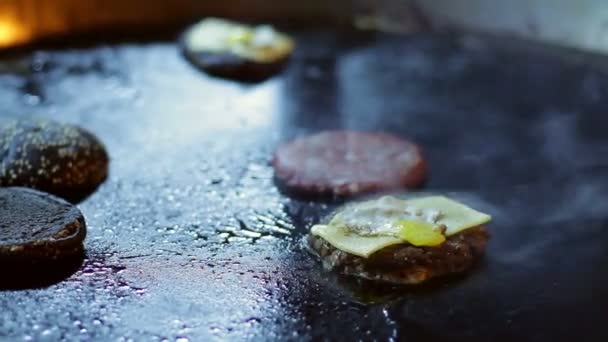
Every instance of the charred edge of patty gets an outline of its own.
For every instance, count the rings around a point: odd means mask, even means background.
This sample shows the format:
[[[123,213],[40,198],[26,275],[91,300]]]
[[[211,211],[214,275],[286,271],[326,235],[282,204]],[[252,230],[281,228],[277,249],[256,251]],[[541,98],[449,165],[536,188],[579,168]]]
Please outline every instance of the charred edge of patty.
[[[248,83],[255,83],[264,81],[280,73],[285,67],[290,59],[291,55],[289,54],[275,60],[267,62],[259,62],[244,58],[231,53],[200,52],[192,51],[186,47],[183,47],[182,52],[186,59],[195,66],[209,75],[238,81]]]
[[[418,284],[436,277],[466,272],[483,254],[490,235],[484,226],[478,226],[449,237],[442,245],[434,247],[418,247],[408,244],[393,245],[375,253],[368,258],[359,257],[337,249],[320,237],[309,234],[306,241],[309,249],[320,257],[326,269],[335,270],[342,273],[367,279],[399,284]]]

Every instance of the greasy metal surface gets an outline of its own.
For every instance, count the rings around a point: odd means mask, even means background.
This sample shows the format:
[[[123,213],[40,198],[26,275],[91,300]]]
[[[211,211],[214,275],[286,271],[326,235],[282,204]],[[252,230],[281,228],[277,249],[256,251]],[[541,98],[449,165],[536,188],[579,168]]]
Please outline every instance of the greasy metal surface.
[[[300,48],[285,75],[254,87],[207,78],[186,63],[172,43],[110,45],[87,49],[41,52],[19,59],[5,60],[0,66],[0,103],[3,117],[43,116],[80,124],[96,133],[107,145],[112,160],[110,179],[80,207],[88,221],[87,256],[81,269],[62,282],[43,289],[0,292],[0,336],[7,340],[144,340],[349,339],[500,339],[547,340],[584,337],[605,341],[608,334],[603,328],[608,300],[606,265],[608,258],[608,167],[607,77],[585,66],[567,65],[538,53],[501,52],[479,39],[426,35],[407,38],[379,37],[374,38],[324,32],[298,33]],[[485,262],[468,276],[379,296],[321,271],[319,264],[298,245],[302,234],[332,206],[294,201],[280,194],[273,184],[269,159],[276,144],[297,135],[338,127],[388,130],[415,139],[424,146],[432,170],[427,190],[458,192],[473,205],[494,215],[493,236]]]

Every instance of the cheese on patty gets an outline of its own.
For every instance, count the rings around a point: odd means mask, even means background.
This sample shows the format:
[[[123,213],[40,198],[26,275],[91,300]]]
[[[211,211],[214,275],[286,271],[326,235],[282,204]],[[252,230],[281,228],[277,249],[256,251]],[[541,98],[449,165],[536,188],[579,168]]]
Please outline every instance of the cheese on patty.
[[[404,200],[389,196],[385,196],[375,200],[362,202],[348,206],[336,214],[332,220],[326,225],[316,225],[312,227],[311,233],[322,238],[335,247],[345,252],[367,258],[372,254],[391,245],[409,243],[419,246],[436,246],[438,232],[450,237],[467,229],[481,225],[490,221],[491,217],[460,203],[442,196],[431,196]],[[403,222],[420,222],[425,224],[417,225],[416,230],[404,232],[404,229],[411,229],[411,225],[404,225]],[[425,237],[434,236],[432,240]]]
[[[340,227],[328,225],[314,225],[311,230],[312,234],[321,237],[336,248],[348,253],[366,258],[375,252],[392,245],[404,243],[401,238],[389,236],[361,236],[347,233]]]
[[[441,225],[445,225],[446,229],[445,236],[451,236],[469,228],[475,227],[488,222],[491,220],[491,216],[473,209],[465,205],[450,199],[443,196],[431,196],[411,199],[406,201],[407,205],[415,210],[437,210],[441,213],[436,223]]]
[[[270,62],[284,57],[291,53],[294,47],[293,41],[285,35],[276,31],[272,26],[264,25],[254,27],[226,20],[215,18],[209,18],[201,21],[192,27],[190,31],[186,33],[185,40],[187,48],[195,52],[226,53],[230,53],[240,57],[260,62]]]

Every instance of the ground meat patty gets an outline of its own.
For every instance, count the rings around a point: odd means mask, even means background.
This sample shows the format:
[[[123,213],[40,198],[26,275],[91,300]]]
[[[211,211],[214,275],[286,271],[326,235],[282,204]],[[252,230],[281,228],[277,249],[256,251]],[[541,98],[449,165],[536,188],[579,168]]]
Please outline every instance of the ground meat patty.
[[[469,269],[478,258],[483,254],[489,235],[485,227],[480,226],[471,228],[450,237],[442,245],[434,247],[418,247],[408,244],[394,245],[377,252],[368,258],[363,258],[338,250],[321,237],[309,235],[306,241],[310,249],[322,259],[325,268],[338,271],[344,274],[356,276],[368,279],[400,284],[417,284],[435,277],[464,272]]]
[[[106,179],[108,171],[108,156],[102,143],[92,134],[81,128],[71,125],[45,120],[20,120],[8,122],[0,126],[0,186],[19,186],[33,188],[56,195],[74,203],[86,198]]]
[[[295,140],[278,148],[274,155],[273,162],[275,177],[282,188],[294,194],[308,196],[320,195],[345,196],[406,187],[418,187],[424,182],[426,175],[426,164],[418,146],[408,141],[386,133],[370,133],[350,131],[329,131]]]
[[[0,188],[0,265],[21,263],[44,263],[79,254],[82,250],[82,243],[86,234],[86,226],[84,218],[79,209],[67,202],[57,197],[31,189],[14,187]]]

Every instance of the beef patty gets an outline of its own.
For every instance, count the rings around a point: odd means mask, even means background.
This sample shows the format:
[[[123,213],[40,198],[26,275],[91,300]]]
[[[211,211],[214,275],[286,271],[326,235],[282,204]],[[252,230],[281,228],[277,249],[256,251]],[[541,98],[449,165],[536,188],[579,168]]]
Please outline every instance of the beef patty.
[[[328,131],[300,138],[278,147],[273,158],[273,165],[275,172],[275,178],[282,189],[292,194],[305,197],[330,196],[346,197],[367,193],[405,188],[414,188],[422,185],[426,178],[426,164],[420,148],[414,143],[402,138],[390,134],[378,132],[374,133],[342,130],[344,131]]]
[[[477,226],[448,237],[443,244],[433,247],[418,247],[405,243],[388,247],[375,253],[368,258],[364,258],[347,253],[336,248],[320,237],[309,234],[306,241],[309,248],[320,257],[326,269],[335,270],[342,273],[368,279],[400,284],[417,284],[436,277],[452,274],[461,273],[467,270],[483,255],[489,236],[488,231],[482,226]]]

